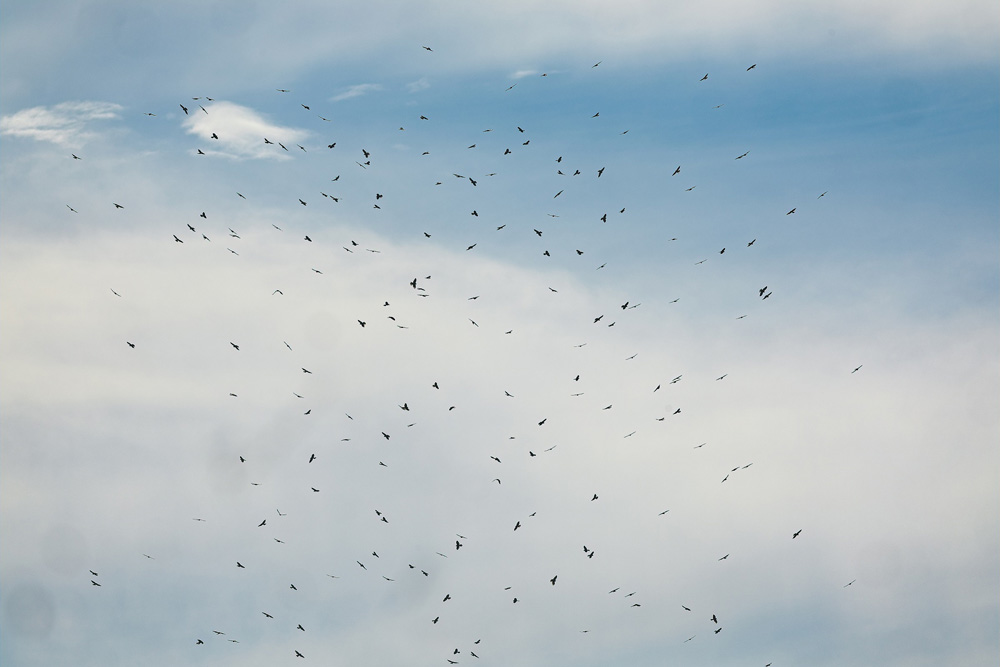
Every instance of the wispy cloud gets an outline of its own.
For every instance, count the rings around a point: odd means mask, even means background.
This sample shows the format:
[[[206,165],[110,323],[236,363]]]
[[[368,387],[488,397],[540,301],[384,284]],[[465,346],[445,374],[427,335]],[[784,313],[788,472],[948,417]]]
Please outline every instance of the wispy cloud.
[[[305,130],[274,124],[251,108],[228,102],[217,102],[205,108],[206,114],[200,110],[193,111],[184,123],[187,132],[206,140],[206,145],[199,148],[207,154],[221,155],[233,158],[268,158],[285,159],[289,154],[279,146],[279,142],[286,146],[304,141],[308,134]]]
[[[116,103],[95,101],[73,101],[58,104],[51,107],[38,106],[23,110],[0,118],[0,134],[25,137],[54,143],[65,146],[80,146],[96,134],[86,129],[87,124],[92,121],[118,118],[122,107]]]
[[[421,78],[407,84],[406,87],[407,91],[411,93],[415,93],[430,88],[430,84],[429,80],[425,77],[421,77]]]
[[[513,72],[510,76],[511,79],[519,79],[538,74],[537,70],[531,69],[525,69]]]
[[[376,91],[382,90],[382,86],[380,84],[370,83],[364,83],[351,86],[343,92],[331,98],[331,101],[340,101],[357,97]]]

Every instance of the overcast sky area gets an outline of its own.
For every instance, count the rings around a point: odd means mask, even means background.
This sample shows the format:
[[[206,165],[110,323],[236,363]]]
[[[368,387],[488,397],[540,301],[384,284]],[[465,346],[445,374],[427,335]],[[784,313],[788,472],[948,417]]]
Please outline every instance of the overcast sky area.
[[[1000,261],[1000,10],[992,0],[944,2],[567,2],[3,2],[0,13],[0,662],[6,666],[345,665],[700,666],[986,665],[1000,656]]]

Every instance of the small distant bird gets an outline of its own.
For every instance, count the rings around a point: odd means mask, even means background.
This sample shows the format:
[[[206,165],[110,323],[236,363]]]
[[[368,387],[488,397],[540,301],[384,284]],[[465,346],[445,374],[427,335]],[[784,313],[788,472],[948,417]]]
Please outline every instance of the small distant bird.
[[[128,346],[133,349],[135,348],[135,344],[131,342],[127,341],[126,341]]]
[[[672,176],[677,175],[681,170],[681,166],[678,166],[674,171],[672,174]]]
[[[550,583],[554,586],[556,582],[558,575],[557,575],[550,579]]]
[[[792,209],[786,213],[786,215],[790,215],[796,212],[796,208],[794,208]]]
[[[179,104],[180,107],[187,116],[188,114],[188,108],[186,107],[182,104]]]
[[[862,368],[862,365],[860,365],[850,372],[852,373],[852,374],[856,372]]]
[[[91,580],[92,585],[100,587],[102,585],[93,580]]]
[[[746,71],[748,71],[748,72],[753,69],[758,65],[754,64],[749,67],[748,67]]]
[[[294,653],[295,653],[296,657],[303,658],[304,658],[304,655],[297,650],[295,650]]]
[[[698,81],[703,81],[707,80],[709,75],[707,73]]]
[[[240,568],[245,569],[245,565],[244,567],[238,560],[236,564],[238,568]]]
[[[793,539],[797,538],[798,536],[802,531],[801,529],[800,529],[793,533],[792,538]]]

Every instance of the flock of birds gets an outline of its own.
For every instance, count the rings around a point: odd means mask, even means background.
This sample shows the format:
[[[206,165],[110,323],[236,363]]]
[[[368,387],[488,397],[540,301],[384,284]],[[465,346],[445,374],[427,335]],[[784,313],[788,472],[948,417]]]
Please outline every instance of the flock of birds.
[[[240,241],[245,231],[214,224],[209,211],[201,211],[195,219],[172,231],[167,238],[171,243],[182,245],[186,243],[212,243],[225,238],[225,250],[235,256],[240,256]],[[320,655],[308,655],[302,646],[295,646],[295,638],[316,631],[317,623],[306,618],[284,617],[265,608],[253,612],[261,622],[283,624],[288,630],[288,655],[293,658],[329,660],[330,656]],[[323,573],[331,579],[341,579],[374,572],[387,586],[397,582],[397,570],[383,566],[373,567],[392,557],[375,549],[358,556],[350,566],[356,569],[352,572],[342,570],[335,574]],[[465,659],[488,661],[491,656],[490,642],[480,637],[468,637],[439,657],[443,663],[456,664]],[[725,614],[723,610],[706,610],[685,601],[675,604],[686,613],[702,616],[705,633],[711,636],[718,635],[724,631]],[[531,143],[530,135],[522,126],[516,126],[509,131],[510,144],[490,162],[491,169],[502,170],[502,160],[519,149],[527,149]],[[200,647],[213,640],[236,644],[253,640],[249,637],[233,636],[218,627],[205,627],[197,635],[187,639],[194,647]],[[438,568],[446,567],[447,561],[441,559],[436,566],[407,562],[401,570],[425,582],[428,589],[427,595],[433,594]],[[440,611],[416,621],[426,624],[428,633],[447,625],[452,591],[437,590]],[[350,167],[371,174],[377,171],[378,161],[374,150],[363,147],[350,157]],[[615,326],[616,318],[611,312],[626,314],[641,304],[625,301],[609,312],[591,315],[588,325]],[[429,558],[459,558],[470,538],[456,532],[453,541],[447,545],[443,544]],[[276,523],[286,520],[288,513],[276,508],[274,513],[246,526],[247,533],[258,531],[257,535],[273,530]],[[185,118],[200,113],[211,119],[213,97],[196,98],[192,102],[178,104]],[[311,149],[295,142],[287,142],[280,137],[261,137],[259,142],[272,150],[290,153],[295,151],[307,152]],[[417,298],[428,298],[431,294],[427,287],[430,283],[431,275],[413,277],[407,284],[407,292]],[[556,176],[563,177],[589,176],[580,169],[568,166],[562,155],[552,155],[552,164]],[[645,604],[636,597],[638,591],[624,592],[619,586],[607,591],[607,595],[620,599],[630,608],[640,608]],[[496,175],[497,170],[481,174],[452,173],[451,177],[467,183],[470,188],[479,188],[484,180]],[[247,553],[232,561],[231,569],[251,572],[258,555],[257,551],[248,549]],[[419,325],[412,321],[404,323],[391,313],[389,299],[381,304],[386,321],[394,328],[405,329]],[[531,591],[513,590],[514,586],[506,586],[498,594],[505,595],[509,604],[520,605]],[[342,250],[352,254],[358,252],[381,253],[379,249],[366,247],[352,239],[342,245]],[[285,545],[279,548],[292,548],[276,533],[267,532],[270,539],[259,540],[256,549],[273,548],[266,545]],[[390,524],[390,514],[381,508],[364,508],[372,520],[381,524]],[[253,467],[256,463],[248,452],[233,455],[231,466]],[[380,210],[386,202],[388,189],[378,187],[371,202],[372,210]],[[394,402],[395,408],[408,416],[418,411],[417,402],[410,398],[400,403]],[[226,128],[220,125],[204,135],[206,141],[224,143]],[[536,513],[530,513],[514,519],[507,530],[519,532]],[[91,587],[103,587],[107,591],[108,580],[99,576],[97,571],[89,570],[89,579]],[[291,197],[288,204],[298,207],[308,207],[312,202],[307,199],[308,195],[298,193]],[[547,447],[527,450],[526,455],[532,458],[552,453],[559,443]],[[650,388],[653,393],[682,381],[684,375],[678,375]],[[305,407],[308,384],[297,386],[291,393]],[[317,193],[327,201],[337,205],[344,196],[330,190]],[[767,284],[757,288],[756,298],[764,302],[772,297],[773,292]],[[593,561],[597,552],[592,544],[583,544],[579,556]],[[720,482],[725,483],[732,475],[749,468],[753,463],[745,463],[728,470]],[[126,340],[126,344],[131,353],[142,354],[144,344],[139,340]],[[667,179],[683,176],[683,165],[672,166],[664,173]],[[359,328],[368,328],[373,323],[369,314],[354,318]],[[127,289],[117,286],[110,289],[115,299],[128,299]],[[544,583],[551,587],[557,587],[564,581],[556,571]],[[495,476],[483,483],[502,489],[506,488],[502,477]],[[589,178],[598,179],[604,178],[608,167],[602,166],[590,172]],[[395,437],[390,428],[370,435],[388,441]],[[681,413],[681,409],[671,407],[672,411],[655,417],[659,422]],[[565,251],[566,255],[579,257],[588,252],[576,246]],[[802,528],[794,527],[788,531],[789,540],[797,540],[803,533]],[[298,367],[301,379],[314,374],[307,363]],[[212,152],[207,145],[192,151],[195,156],[210,156]],[[427,391],[443,393],[439,381],[427,382]],[[470,252],[477,248],[479,241],[464,244],[455,250]],[[241,352],[241,341],[228,340],[233,355]],[[740,248],[753,248],[758,238],[742,239]],[[272,223],[273,233],[292,233],[286,226]],[[581,374],[566,379],[570,386],[581,387]],[[427,230],[413,230],[415,235],[430,239],[436,235]],[[303,269],[321,275],[331,269],[311,266]],[[273,298],[285,298],[285,291],[280,286],[270,293]],[[294,595],[299,589],[294,581],[288,581],[286,592]],[[531,232],[539,239],[545,238],[545,230],[531,226]],[[594,218],[604,224],[608,223],[609,212],[603,211]],[[303,465],[313,464],[322,456],[312,452]],[[309,484],[307,493],[320,494],[322,483],[317,486]],[[388,468],[393,462],[384,458],[376,460],[379,467]],[[790,216],[796,213],[798,205],[776,213]],[[337,141],[330,141],[323,150],[333,152],[337,150]],[[502,465],[501,457],[491,453],[488,458],[493,464]],[[568,190],[564,187],[553,193],[552,200],[559,199]],[[749,150],[733,156],[734,160],[746,160],[750,154]],[[474,208],[466,214],[475,219],[481,217],[478,208]],[[542,248],[542,256],[551,257],[556,248]],[[499,221],[495,231],[499,232],[505,229],[510,222]],[[333,189],[340,185],[340,174],[330,180]],[[127,204],[114,201],[114,210],[125,210]],[[303,243],[314,243],[314,239],[306,232],[302,237]],[[541,419],[534,423],[539,427],[545,426],[548,418],[541,414]],[[592,503],[599,503],[600,495],[595,492],[588,500]],[[200,516],[192,518],[195,522],[207,524],[210,520]],[[312,415],[314,406],[310,406],[300,414],[308,417]],[[293,350],[293,345],[286,341],[280,341],[289,353]],[[276,91],[280,95],[290,95],[293,91],[283,88]],[[697,85],[710,79],[706,74],[699,79],[693,79]],[[727,561],[731,553],[718,555],[717,561]],[[504,398],[515,399],[514,394],[504,388]],[[418,122],[430,122],[427,115],[416,116]],[[301,101],[300,106],[306,111],[312,111],[311,105]],[[469,326],[481,327],[475,319],[468,318]],[[239,399],[239,388],[229,394],[232,399]],[[615,207],[611,210],[623,215],[626,207]],[[466,149],[470,151],[477,149],[477,142],[471,142]],[[514,335],[514,329],[504,328],[503,335]],[[235,192],[236,196],[242,200],[249,200],[242,192]],[[714,379],[722,382],[728,375],[724,373]],[[727,247],[716,250],[718,255],[726,254]],[[685,639],[684,643],[694,640],[698,632]],[[582,627],[579,632],[586,635],[592,630]],[[665,516],[670,510],[666,509],[658,512],[658,516]],[[747,74],[758,66],[754,64],[746,68]],[[735,319],[742,319],[747,315],[734,313]],[[480,295],[471,295],[467,300],[476,301]],[[585,392],[575,391],[570,396],[582,396]],[[423,51],[434,53],[433,49],[423,45]],[[330,118],[319,115],[321,121],[332,122]],[[73,160],[83,160],[81,156],[72,153]],[[435,186],[443,186],[444,180],[434,181]],[[613,402],[600,409],[612,410]],[[448,411],[454,410],[459,404],[447,406]],[[597,271],[606,267],[606,262],[596,267]],[[67,208],[75,214],[77,210],[67,204]],[[601,112],[597,111],[590,117],[598,118]],[[691,192],[696,186],[692,185],[684,189]],[[484,133],[494,133],[493,128],[487,128]],[[259,486],[261,482],[251,481],[253,487]],[[507,88],[505,92],[510,92],[518,83]],[[851,373],[858,371],[863,367],[859,364]],[[146,112],[146,116],[155,117],[156,113]],[[147,559],[154,560],[153,556],[142,554]],[[822,192],[817,198],[823,198],[827,193]],[[551,292],[557,292],[556,288],[548,287]],[[602,62],[598,62],[591,67],[599,67]],[[559,217],[552,213],[546,213],[550,217]],[[345,418],[354,421],[349,413]],[[633,431],[623,437],[635,435]],[[852,580],[843,587],[853,585]],[[704,442],[694,448],[704,447]],[[707,262],[706,258],[696,264]],[[618,134],[627,134],[627,129]]]

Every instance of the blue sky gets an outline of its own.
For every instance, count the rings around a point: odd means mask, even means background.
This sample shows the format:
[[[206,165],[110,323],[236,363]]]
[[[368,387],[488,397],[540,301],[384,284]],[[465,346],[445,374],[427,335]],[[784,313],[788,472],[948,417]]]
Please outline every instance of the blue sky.
[[[5,3],[0,16],[0,334],[2,435],[0,451],[0,661],[14,665],[336,664],[701,665],[987,664],[1000,653],[997,507],[1000,146],[997,8],[991,3],[717,2],[693,8],[663,3],[283,3]]]

